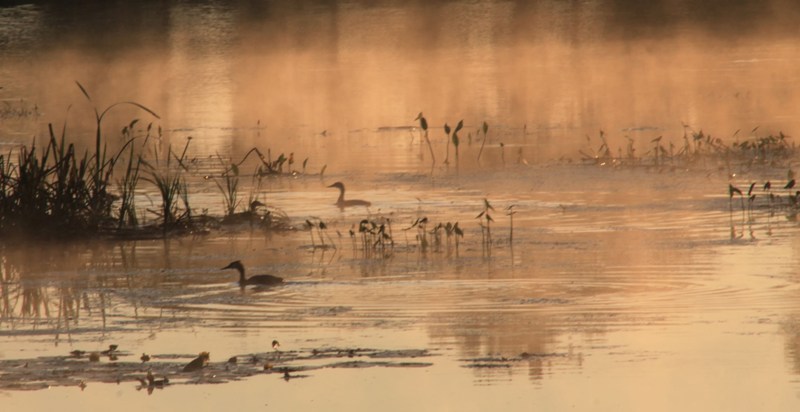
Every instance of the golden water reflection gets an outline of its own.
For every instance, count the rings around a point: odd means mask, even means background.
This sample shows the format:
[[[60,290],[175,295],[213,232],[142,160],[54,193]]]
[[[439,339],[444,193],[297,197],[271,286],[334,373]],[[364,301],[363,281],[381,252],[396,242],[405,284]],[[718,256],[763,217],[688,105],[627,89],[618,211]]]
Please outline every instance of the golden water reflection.
[[[796,6],[742,8],[727,15],[671,5],[651,6],[673,17],[645,24],[618,2],[589,2],[567,6],[555,1],[536,3],[505,1],[454,2],[443,5],[388,1],[369,6],[337,2],[305,5],[211,2],[203,6],[165,3],[143,5],[140,19],[126,19],[126,25],[115,24],[116,12],[129,17],[130,10],[111,7],[85,11],[98,19],[98,25],[75,24],[75,16],[57,4],[16,7],[0,15],[10,39],[0,50],[8,61],[0,71],[0,99],[24,100],[38,104],[45,116],[32,134],[45,134],[47,123],[66,117],[73,130],[92,129],[91,107],[73,84],[78,79],[92,93],[92,103],[103,107],[120,100],[134,100],[160,113],[164,128],[177,143],[190,135],[200,140],[206,153],[248,150],[253,144],[283,152],[301,149],[295,139],[325,136],[346,136],[357,130],[413,125],[413,116],[423,110],[435,130],[464,118],[471,133],[481,122],[530,132],[550,158],[573,154],[587,136],[606,129],[612,146],[623,146],[629,136],[641,146],[662,134],[680,139],[682,122],[732,142],[735,132],[759,128],[768,133],[798,129],[791,112],[798,104],[794,27],[786,23]],[[113,111],[106,124],[125,123],[142,114],[132,110]],[[734,25],[738,17],[749,22],[745,31],[725,29]],[[351,155],[342,148],[326,153],[333,159]],[[255,137],[248,131],[257,126],[265,129]],[[341,164],[354,164],[358,152]],[[348,146],[358,146],[359,138],[355,135]],[[95,42],[98,30],[102,31],[102,42]]]
[[[334,241],[338,249],[313,250],[308,232],[267,233],[249,231],[153,241],[4,248],[2,335],[0,350],[5,359],[63,355],[75,348],[95,350],[116,342],[132,354],[185,354],[207,349],[218,363],[230,356],[266,351],[272,339],[280,339],[282,348],[363,347],[429,349],[435,354],[426,381],[447,389],[446,380],[511,390],[523,381],[538,388],[542,396],[554,396],[558,388],[573,386],[589,391],[587,378],[635,383],[637,376],[662,387],[641,393],[660,397],[674,390],[696,393],[680,380],[688,374],[711,379],[714,371],[728,369],[752,375],[747,384],[766,390],[766,378],[786,364],[796,365],[796,277],[793,271],[796,223],[758,211],[751,224],[758,240],[729,238],[727,197],[705,195],[719,183],[690,179],[671,183],[684,189],[680,198],[651,188],[650,177],[634,173],[565,167],[543,180],[541,191],[517,191],[518,185],[486,178],[472,180],[475,191],[453,192],[446,186],[426,189],[426,203],[404,201],[415,192],[403,188],[382,201],[400,206],[394,214],[395,232],[422,212],[434,221],[461,220],[467,232],[457,255],[445,245],[424,252],[398,234],[395,252],[387,259],[364,256],[346,238]],[[507,217],[497,216],[492,251],[486,255],[477,225],[470,220],[483,197],[480,189],[485,183],[496,192],[504,187],[520,206],[513,243],[509,243]],[[234,258],[245,261],[250,273],[276,272],[286,277],[288,283],[279,289],[241,291],[234,283],[236,274],[218,270]],[[364,215],[330,205],[313,210],[329,223],[329,232],[344,232]],[[356,376],[417,376],[410,370],[368,371]],[[619,402],[625,399],[640,405],[643,400],[596,383]],[[618,179],[626,190],[604,192],[602,185],[585,185],[598,177],[612,188]],[[317,371],[304,385],[329,382],[329,374]],[[330,194],[323,185],[316,191],[310,186],[305,189],[321,199]],[[797,370],[792,367],[783,376],[788,386]],[[166,396],[184,389],[168,388],[153,396]],[[538,405],[560,404],[554,399],[531,401]],[[739,388],[744,384],[726,380],[719,384]],[[791,388],[777,384],[778,398]],[[675,399],[663,401],[672,406],[684,404]],[[781,345],[772,345],[775,336],[783,337]],[[590,196],[578,187],[593,187]],[[219,396],[232,393],[220,387]],[[721,401],[716,394],[708,402]]]
[[[180,146],[192,135],[191,155],[199,164],[190,182],[194,204],[215,214],[222,208],[214,185],[203,177],[215,171],[215,154],[233,158],[255,145],[309,160],[309,175],[266,180],[254,193],[287,213],[297,229],[309,218],[327,222],[333,250],[313,248],[308,232],[267,233],[246,229],[169,240],[70,244],[4,245],[1,255],[0,363],[14,368],[27,359],[66,355],[71,349],[98,350],[117,343],[130,354],[191,355],[208,350],[216,363],[230,356],[266,352],[275,338],[286,351],[337,348],[426,349],[433,353],[430,368],[323,369],[295,381],[268,374],[215,386],[176,385],[146,396],[128,382],[23,392],[4,392],[11,410],[111,405],[118,409],[219,409],[240,403],[244,408],[390,410],[578,409],[583,410],[795,410],[798,403],[798,224],[789,216],[759,209],[751,216],[732,207],[726,185],[785,179],[785,170],[732,169],[725,159],[684,167],[614,169],[568,163],[587,145],[597,147],[598,130],[606,130],[613,151],[634,139],[641,157],[654,137],[681,144],[681,121],[732,142],[734,131],[762,127],[754,135],[799,129],[792,115],[798,95],[792,6],[782,14],[737,5],[713,20],[718,1],[695,13],[661,4],[667,23],[653,24],[653,9],[598,2],[504,2],[402,3],[248,3],[241,10],[216,1],[200,5],[148,4],[157,11],[121,26],[98,9],[99,26],[86,24],[61,39],[71,15],[58,3],[1,11],[0,33],[13,33],[14,47],[3,48],[0,98],[39,103],[47,119],[0,125],[2,145],[24,143],[46,123],[64,118],[77,135],[91,136],[92,108],[73,86],[76,79],[87,85],[98,107],[120,100],[140,101],[161,114],[167,143]],[[362,218],[379,216],[392,219],[396,244],[388,259],[365,254],[346,235]],[[434,222],[460,222],[467,232],[457,251],[447,244],[420,250],[416,230],[402,230],[423,216]],[[236,274],[218,269],[240,258],[252,274],[271,271],[288,279],[282,288],[243,291],[235,285]],[[496,211],[492,247],[485,247],[476,219],[485,198],[499,209],[516,204],[514,241],[507,216]],[[442,126],[464,118],[465,126],[459,165],[442,165],[446,142]],[[373,210],[338,210],[328,184],[346,179],[350,192],[373,201]],[[428,116],[437,163],[434,167],[412,118],[421,110]],[[141,113],[121,111],[108,118],[108,137]],[[478,162],[478,131],[484,119],[492,126],[483,159]],[[140,204],[154,204],[143,189]]]

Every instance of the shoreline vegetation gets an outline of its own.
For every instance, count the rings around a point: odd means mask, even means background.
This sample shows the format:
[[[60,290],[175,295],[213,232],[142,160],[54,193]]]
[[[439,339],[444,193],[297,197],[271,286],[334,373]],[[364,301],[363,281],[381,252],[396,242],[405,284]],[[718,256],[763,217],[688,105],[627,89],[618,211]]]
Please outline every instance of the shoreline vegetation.
[[[135,119],[122,128],[120,140],[103,135],[104,118],[111,110],[120,106],[132,106],[152,119],[161,120],[156,112],[137,102],[121,101],[101,109],[94,105],[96,126],[94,146],[83,150],[68,139],[66,122],[59,132],[49,123],[49,134],[43,143],[33,143],[0,155],[0,235],[5,239],[27,238],[67,240],[81,238],[143,239],[206,233],[223,225],[238,224],[270,230],[294,230],[288,214],[258,199],[263,179],[269,177],[323,176],[326,166],[317,174],[307,174],[307,157],[298,169],[293,152],[287,156],[282,153],[275,158],[253,146],[238,162],[216,154],[214,172],[202,173],[196,163],[198,159],[187,156],[191,135],[179,150],[166,143],[160,126]],[[614,152],[603,131],[599,131],[599,142],[588,135],[586,146],[578,151],[580,164],[604,167],[644,168],[659,172],[694,168],[726,170],[733,185],[734,170],[758,168],[776,168],[789,169],[798,149],[783,132],[759,138],[758,127],[751,130],[749,138],[741,139],[738,131],[732,135],[732,144],[683,124],[684,133],[677,145],[658,136],[640,151],[633,138],[626,137],[627,143]],[[192,205],[188,181],[195,178],[212,180],[222,196],[224,216],[211,216],[205,208],[199,214]],[[453,130],[445,123],[444,130],[449,158],[449,145],[453,143],[457,174],[459,157],[457,132],[463,127],[463,119]],[[148,207],[137,206],[142,183],[152,185],[159,198]],[[476,144],[481,144],[476,160],[479,168],[488,136],[489,125],[484,121],[475,133]],[[424,137],[428,137],[427,123],[421,112],[417,117]],[[252,178],[247,194],[241,193],[240,184],[244,177]],[[431,139],[421,139],[431,152],[431,175],[435,164]],[[76,82],[86,99],[93,104],[90,94],[80,83]],[[504,142],[492,142],[499,146],[505,167]],[[252,173],[241,173],[245,164],[255,169]],[[523,159],[520,147],[518,158]]]
[[[170,143],[164,149],[162,129],[150,121],[145,128],[137,127],[140,119],[134,119],[122,129],[122,143],[116,147],[103,133],[103,119],[110,111],[119,106],[134,106],[158,121],[159,115],[142,104],[127,101],[114,103],[101,111],[95,106],[96,133],[93,149],[82,149],[68,139],[66,123],[58,133],[49,123],[49,133],[43,145],[35,140],[29,145],[0,155],[0,235],[5,239],[21,238],[70,240],[79,238],[104,237],[123,239],[159,238],[173,235],[202,234],[223,224],[245,224],[266,229],[290,230],[289,220],[285,213],[258,200],[257,195],[262,179],[271,176],[289,176],[306,175],[307,159],[302,162],[302,170],[295,170],[293,153],[287,156],[282,153],[274,160],[268,150],[266,156],[257,148],[253,148],[238,162],[217,156],[222,173],[202,177],[207,180],[212,179],[223,195],[225,208],[224,217],[209,216],[206,210],[196,213],[192,206],[187,180],[197,159],[190,159],[186,153],[192,138],[188,136],[182,149],[176,151]],[[240,166],[252,156],[258,157],[257,167],[252,175],[254,189],[250,194],[245,211],[238,211],[245,200],[239,190]],[[141,208],[136,205],[136,194],[143,182],[153,185],[161,197],[157,208]],[[76,82],[87,100],[92,101],[90,95],[82,85]]]

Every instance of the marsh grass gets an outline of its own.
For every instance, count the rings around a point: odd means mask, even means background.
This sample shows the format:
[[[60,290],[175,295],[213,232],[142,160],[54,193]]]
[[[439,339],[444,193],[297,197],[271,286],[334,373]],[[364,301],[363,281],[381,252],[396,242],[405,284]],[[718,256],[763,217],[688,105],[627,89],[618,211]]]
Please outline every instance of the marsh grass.
[[[16,162],[12,161],[12,155],[0,156],[0,185],[2,200],[0,208],[0,230],[3,234],[26,235],[46,237],[79,236],[105,228],[113,222],[111,208],[117,196],[109,193],[108,188],[114,166],[122,153],[131,142],[127,141],[117,153],[109,156],[105,145],[97,145],[93,155],[87,151],[80,154],[74,144],[66,142],[66,122],[62,128],[60,137],[56,136],[51,123],[49,127],[49,138],[43,150],[39,151],[35,141],[28,147],[20,147]],[[101,127],[102,116],[98,116],[98,128]],[[101,136],[99,129],[96,136]]]
[[[81,92],[92,105],[95,129],[93,145],[84,150],[68,140],[66,121],[57,133],[50,123],[47,137],[42,145],[35,139],[30,143],[0,155],[0,234],[4,240],[20,237],[65,239],[92,236],[131,237],[165,235],[178,228],[184,233],[211,223],[218,224],[220,220],[203,215],[194,216],[187,178],[196,159],[188,159],[189,138],[181,151],[174,151],[171,144],[162,156],[162,129],[151,122],[142,127],[139,119],[134,119],[122,128],[121,139],[107,139],[103,133],[107,116],[115,107],[131,106],[157,119],[158,115],[144,105],[130,101],[118,102],[101,109],[94,105],[90,94],[80,83],[76,83]],[[294,153],[272,160],[254,148],[248,154],[257,153],[261,162],[253,178],[257,183],[256,193],[251,193],[251,209],[246,212],[262,226],[273,229],[287,229],[291,227],[286,213],[256,201],[262,176],[293,176],[300,173],[294,169]],[[218,156],[222,171],[215,181],[222,192],[226,215],[234,213],[241,200],[239,189],[239,164],[231,162],[229,166]],[[144,209],[156,216],[155,224],[143,226],[145,214],[137,209],[136,198],[142,182],[149,183],[158,191],[161,203],[157,209]],[[306,170],[308,158],[302,162],[302,173]]]
[[[173,228],[183,218],[191,219],[191,210],[188,203],[188,192],[183,173],[188,170],[185,164],[187,150],[192,138],[189,137],[180,156],[172,150],[172,145],[168,146],[166,158],[161,160],[157,155],[153,163],[144,161],[145,169],[149,176],[142,178],[156,187],[161,197],[161,206],[159,210],[150,210],[161,219],[162,228],[166,231]],[[184,204],[183,214],[179,214],[179,205],[178,200],[182,200]]]
[[[772,167],[785,167],[797,153],[797,148],[783,132],[762,136],[758,135],[758,126],[750,130],[750,137],[742,139],[738,129],[731,137],[734,141],[729,145],[722,139],[701,130],[695,130],[683,123],[683,134],[679,139],[680,143],[669,142],[661,135],[651,139],[647,150],[640,155],[634,139],[625,135],[625,147],[619,147],[615,156],[611,150],[605,131],[599,130],[599,143],[586,135],[587,147],[578,150],[583,163],[603,166],[626,167],[653,167],[659,170],[665,167],[678,168],[697,166],[704,167],[719,163],[746,168],[759,166]]]
[[[214,183],[216,184],[223,196],[223,200],[225,213],[226,216],[232,216],[235,212],[240,202],[238,189],[239,185],[239,168],[235,163],[227,164],[224,162],[221,156],[217,154],[217,158],[223,170],[221,175],[221,179],[214,179]]]
[[[120,199],[118,211],[118,228],[129,227],[137,227],[139,223],[137,215],[135,199],[135,192],[141,177],[140,173],[144,160],[140,150],[136,150],[134,131],[134,127],[138,120],[133,120],[131,123],[123,128],[122,135],[125,140],[129,142],[128,149],[127,163],[122,180],[118,182],[118,188],[120,195]],[[146,147],[150,140],[152,128],[152,122],[147,126],[141,147]],[[157,139],[161,139],[161,129],[159,126]]]

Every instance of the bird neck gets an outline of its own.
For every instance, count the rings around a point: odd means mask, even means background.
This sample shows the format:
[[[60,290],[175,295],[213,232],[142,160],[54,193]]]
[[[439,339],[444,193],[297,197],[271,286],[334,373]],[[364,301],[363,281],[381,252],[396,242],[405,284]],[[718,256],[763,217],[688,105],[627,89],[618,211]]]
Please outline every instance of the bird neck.
[[[340,190],[340,194],[336,203],[340,205],[345,203],[344,197],[345,193],[345,191],[343,187],[340,187],[339,190]]]
[[[244,268],[238,267],[237,270],[239,271],[240,275],[240,283],[245,283],[246,281],[245,272]]]

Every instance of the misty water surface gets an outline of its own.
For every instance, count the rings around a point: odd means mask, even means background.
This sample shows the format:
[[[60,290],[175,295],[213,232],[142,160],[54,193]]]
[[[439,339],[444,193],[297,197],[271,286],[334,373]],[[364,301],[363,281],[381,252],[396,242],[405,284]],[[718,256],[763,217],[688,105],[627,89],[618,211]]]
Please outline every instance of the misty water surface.
[[[210,178],[220,171],[216,155],[236,160],[254,146],[308,160],[306,174],[265,180],[258,189],[248,180],[242,188],[286,213],[296,230],[268,233],[243,227],[165,240],[55,244],[4,244],[0,253],[2,299],[0,325],[0,393],[11,410],[56,408],[176,409],[218,410],[235,404],[244,409],[423,410],[676,410],[795,410],[798,404],[798,298],[796,218],[764,208],[762,184],[770,179],[780,196],[795,159],[752,169],[717,159],[684,167],[615,167],[582,162],[582,154],[598,149],[601,129],[615,155],[632,147],[643,158],[657,136],[680,148],[685,133],[703,130],[728,142],[797,130],[797,5],[777,0],[770,2],[589,1],[497,2],[149,2],[97,6],[41,2],[0,7],[0,149],[7,153],[46,135],[48,122],[89,143],[94,135],[94,109],[120,101],[139,101],[161,117],[122,107],[104,120],[104,135],[113,140],[133,118],[163,128],[163,145],[182,147],[191,136],[190,155],[196,164],[190,184],[194,206],[217,216],[223,212],[221,194]],[[411,351],[425,357],[398,357],[392,366],[330,367],[329,361],[307,361],[295,380],[264,371],[219,385],[194,384],[197,376],[222,379],[228,357],[274,354],[273,339],[286,354],[331,350]],[[26,381],[26,366],[57,374],[71,350],[100,351],[116,343],[124,353],[116,362],[103,357],[97,367],[135,372]],[[364,218],[389,218],[395,246],[386,256],[366,255],[349,233]],[[172,371],[202,351],[210,351],[212,365],[199,375],[174,375],[172,385],[148,395],[132,377]],[[235,272],[218,269],[240,258],[252,274],[272,272],[286,278],[286,285],[268,290],[238,289]],[[447,236],[422,248],[414,222],[423,216],[436,223],[459,222],[465,233],[459,244]],[[337,192],[325,186],[339,180],[347,183],[349,197],[371,200],[370,209],[334,207]],[[744,188],[755,181],[758,206],[750,215],[728,193],[729,182]],[[458,165],[441,126],[464,120]],[[491,245],[478,223],[485,199],[494,206]],[[435,164],[414,119],[421,110],[427,117]],[[139,204],[156,207],[155,190],[142,186]],[[306,219],[328,224],[324,232],[304,230]],[[490,125],[485,148],[480,152],[482,122]],[[79,81],[91,94],[89,102],[74,82]],[[155,358],[141,365],[142,352]]]

